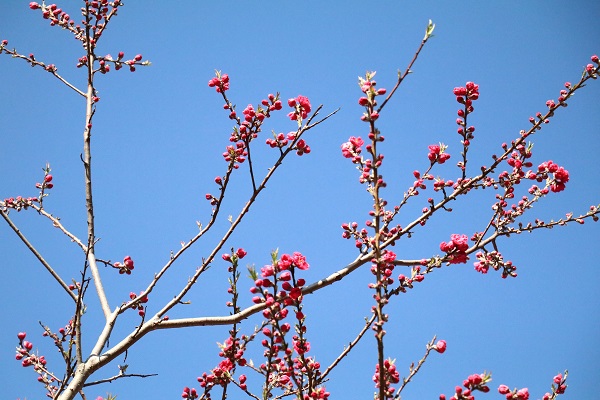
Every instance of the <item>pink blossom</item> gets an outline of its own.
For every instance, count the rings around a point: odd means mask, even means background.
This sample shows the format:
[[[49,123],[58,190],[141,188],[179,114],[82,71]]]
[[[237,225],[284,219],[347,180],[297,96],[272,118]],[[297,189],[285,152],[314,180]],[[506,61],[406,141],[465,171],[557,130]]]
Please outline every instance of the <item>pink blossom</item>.
[[[446,153],[445,152],[446,146],[444,145],[430,145],[428,146],[429,150],[428,159],[433,163],[438,162],[436,163],[442,164],[447,160],[450,158],[450,154]]]
[[[529,399],[529,395],[528,388],[525,388],[518,390],[516,394],[518,400],[527,400]]]
[[[467,250],[468,248],[468,239],[467,235],[465,235],[451,234],[451,239],[455,246],[458,250],[463,252]]]
[[[274,275],[274,267],[271,265],[265,265],[265,266],[261,268],[261,276],[264,278],[269,277]]]
[[[300,95],[295,98],[288,99],[288,105],[296,110],[288,114],[288,117],[292,120],[296,120],[300,117],[304,120],[308,115],[312,108],[309,99],[305,96]]]
[[[297,354],[302,355],[310,351],[310,343],[304,339],[300,340],[294,340],[293,342],[294,350],[295,350]]]
[[[309,264],[306,261],[306,257],[302,255],[302,254],[298,252],[294,252],[293,255],[293,260],[296,267],[302,270],[306,270],[309,268]]]
[[[217,76],[209,80],[208,85],[210,87],[215,87],[216,91],[219,93],[223,92],[229,89],[229,76],[226,74],[221,75],[218,72]]]
[[[445,340],[439,340],[436,344],[434,348],[438,353],[444,353],[446,350],[447,345]]]
[[[558,374],[553,378],[553,382],[558,385],[559,384],[561,383],[562,379],[562,374],[558,373],[560,374]]]
[[[346,142],[341,145],[342,153],[345,158],[352,158],[358,155],[363,151],[361,147],[364,143],[363,138],[351,136],[348,140],[348,142]]]
[[[244,258],[247,254],[247,253],[243,248],[239,248],[236,252],[237,257],[240,259]]]
[[[510,388],[507,386],[503,384],[498,387],[498,392],[501,394],[506,394],[510,393]]]

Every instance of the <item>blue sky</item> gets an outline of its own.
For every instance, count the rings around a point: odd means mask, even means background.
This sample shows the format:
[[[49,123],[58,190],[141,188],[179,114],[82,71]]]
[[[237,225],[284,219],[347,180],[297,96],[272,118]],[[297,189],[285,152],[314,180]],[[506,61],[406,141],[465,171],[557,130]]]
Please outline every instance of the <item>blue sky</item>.
[[[477,128],[470,152],[472,165],[490,164],[490,156],[528,127],[528,118],[557,96],[565,81],[577,81],[591,54],[598,54],[600,7],[595,1],[467,2],[234,2],[228,3],[128,1],[102,39],[99,54],[142,54],[153,66],[97,77],[101,99],[95,120],[93,151],[98,248],[101,258],[116,260],[128,254],[137,261],[134,275],[126,277],[102,270],[113,306],[125,301],[130,291],[140,291],[183,241],[196,234],[196,221],[207,222],[211,210],[203,195],[216,192],[213,179],[227,168],[221,156],[232,125],[222,107],[222,99],[206,85],[216,69],[231,75],[230,99],[241,109],[279,91],[284,99],[302,94],[328,112],[340,107],[340,113],[308,134],[311,155],[289,159],[229,244],[249,251],[245,261],[259,267],[269,262],[271,249],[304,252],[312,268],[305,274],[309,282],[323,278],[356,258],[354,244],[341,238],[341,223],[368,219],[369,199],[352,164],[341,156],[340,145],[350,136],[366,136],[356,79],[367,70],[376,70],[378,86],[392,89],[398,69],[405,69],[419,43],[429,18],[436,23],[435,34],[379,122],[385,138],[383,173],[389,184],[383,195],[392,203],[413,183],[412,170],[426,170],[427,144],[446,143],[453,158],[433,173],[455,180],[459,146],[453,88],[472,80],[480,85],[480,96],[470,120]],[[502,239],[500,250],[519,267],[517,279],[502,280],[498,274],[478,275],[471,262],[438,270],[412,291],[391,303],[387,350],[404,377],[434,334],[448,342],[447,353],[433,356],[405,392],[405,398],[436,398],[441,393],[452,394],[453,387],[474,372],[493,371],[492,391],[500,384],[529,388],[533,398],[542,398],[556,373],[569,368],[569,386],[565,398],[591,398],[597,391],[600,326],[598,225],[588,223]],[[0,198],[33,194],[45,162],[52,164],[55,187],[45,206],[82,238],[86,228],[80,156],[85,107],[81,98],[44,72],[5,56],[0,57],[0,138]],[[0,331],[0,382],[5,399],[44,397],[32,370],[24,370],[14,359],[17,331],[27,331],[37,348],[58,367],[55,348],[42,338],[37,320],[57,329],[71,318],[66,297],[5,224],[0,224],[0,298],[6,308]],[[596,169],[600,89],[593,81],[534,138],[534,165],[550,159],[566,168],[572,175],[565,192],[545,198],[523,220],[560,218],[568,211],[580,213],[599,202],[600,182]],[[199,387],[195,378],[218,363],[216,342],[227,338],[225,328],[194,328],[148,334],[128,355],[129,372],[160,374],[144,380],[124,380],[87,390],[88,398],[112,392],[122,398],[178,398],[183,385]],[[371,305],[368,267],[306,300],[309,334],[316,357],[326,366],[361,327]],[[74,66],[83,53],[78,42],[28,9],[27,2],[7,1],[0,3],[0,37],[22,52],[56,65],[63,76],[82,88],[86,74]],[[492,192],[482,192],[456,202],[453,212],[438,216],[394,249],[401,258],[421,258],[439,254],[439,243],[454,233],[469,234],[482,229],[491,214]],[[67,239],[34,213],[12,213],[13,220],[66,279],[77,275],[84,259]],[[375,361],[374,340],[366,338],[326,384],[333,398],[370,398]],[[190,297],[193,304],[170,313],[172,317],[226,314],[226,266],[218,260]],[[149,305],[151,309],[174,295],[228,225],[222,220],[212,235],[192,249],[168,276]],[[246,172],[239,171],[223,215],[237,213],[251,189]],[[84,328],[92,337],[100,329],[98,304],[91,294]],[[262,135],[295,129],[283,112],[269,121]],[[264,172],[275,155],[267,146],[257,146],[257,168]],[[419,215],[425,196],[406,207],[398,222],[405,224]],[[124,335],[138,321],[133,316],[118,325],[114,335]],[[79,1],[59,4],[77,16]],[[250,281],[243,281],[240,288],[248,305]],[[99,379],[116,373],[116,367],[99,373]],[[249,332],[259,320],[254,318],[244,325]]]

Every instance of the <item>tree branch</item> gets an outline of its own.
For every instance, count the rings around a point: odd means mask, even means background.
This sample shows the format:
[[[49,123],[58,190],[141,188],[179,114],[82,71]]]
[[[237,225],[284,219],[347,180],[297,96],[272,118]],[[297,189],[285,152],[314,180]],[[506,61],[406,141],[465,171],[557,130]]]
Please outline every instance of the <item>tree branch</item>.
[[[21,240],[40,262],[53,277],[74,301],[76,302],[77,298],[74,293],[70,290],[68,286],[49,264],[35,248],[22,233],[18,228],[12,221],[4,210],[0,210],[0,214]]]

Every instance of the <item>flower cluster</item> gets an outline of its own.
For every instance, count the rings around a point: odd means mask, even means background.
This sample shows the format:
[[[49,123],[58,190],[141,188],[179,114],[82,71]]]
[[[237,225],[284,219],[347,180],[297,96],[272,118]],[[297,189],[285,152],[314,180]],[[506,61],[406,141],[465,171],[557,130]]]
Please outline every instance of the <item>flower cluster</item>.
[[[380,279],[378,283],[374,284],[373,283],[369,284],[369,288],[375,288],[380,285],[385,287],[392,284],[394,280],[392,276],[395,265],[394,265],[397,255],[393,252],[389,250],[384,250],[382,255],[381,260],[378,261],[375,259],[372,260],[371,273],[376,276],[380,275]]]
[[[547,400],[554,399],[553,394],[557,395],[564,394],[566,390],[567,387],[566,382],[567,373],[565,371],[565,376],[563,377],[564,376],[560,373],[553,377],[553,382],[552,389],[553,393],[554,394],[546,393],[543,397],[542,400]]]
[[[371,159],[364,159],[361,155],[364,142],[362,138],[351,136],[349,140],[341,145],[342,155],[346,158],[352,159],[352,163],[357,164],[357,169],[362,172],[358,182],[362,183],[376,183],[381,187],[385,187],[386,185],[381,176],[378,176],[376,180],[372,168],[381,166],[384,158],[383,154],[378,154],[375,158],[375,162]],[[369,139],[375,142],[384,140],[384,137],[378,134],[369,133]],[[371,153],[373,146],[370,144],[366,146],[366,150]]]
[[[399,382],[400,380],[399,372],[398,372],[394,363],[390,358],[384,361],[383,368],[383,379],[385,398],[394,398],[395,387],[390,386]],[[376,364],[375,369],[376,367],[375,373],[372,379],[375,383],[375,387],[378,389],[380,388],[381,380],[381,376],[380,365]]]
[[[504,261],[503,257],[501,253],[497,251],[492,251],[488,252],[479,252],[475,255],[478,261],[474,263],[475,270],[483,274],[487,274],[490,267],[497,271],[502,267],[502,278],[506,278],[509,276],[514,277],[518,276],[516,272],[517,267],[513,265],[511,261]]]
[[[219,93],[223,93],[228,90],[230,85],[229,82],[229,76],[226,74],[221,75],[220,71],[216,71],[216,77],[213,78],[208,81],[208,86],[211,87],[215,87],[216,92]]]
[[[490,391],[489,387],[485,384],[492,380],[489,374],[484,373],[482,374],[474,374],[470,375],[467,379],[463,381],[463,386],[469,390],[473,391],[477,390],[486,393]]]
[[[440,250],[448,254],[446,256],[448,263],[453,264],[465,263],[468,259],[466,252],[468,248],[468,239],[466,235],[452,234],[450,242],[442,242],[440,245]]]
[[[401,273],[398,277],[399,286],[393,291],[397,292],[406,293],[407,289],[411,289],[415,286],[413,284],[416,282],[421,282],[425,279],[425,275],[421,272],[421,266],[416,266],[411,269],[411,277],[408,277]],[[439,341],[436,346],[440,346],[439,348],[437,347],[433,349],[441,353],[441,352],[445,351],[445,347],[442,348],[441,346],[445,346],[445,341]],[[427,264],[427,260],[422,260],[422,264],[425,265]]]
[[[36,360],[35,356],[31,357],[32,356],[25,356],[33,349],[33,345],[31,342],[24,340],[26,337],[26,332],[19,332],[17,336],[18,336],[20,342],[17,351],[16,359],[22,361],[22,366],[27,367],[33,365]],[[40,363],[45,366],[46,362],[42,355]]]
[[[197,379],[201,387],[204,389],[205,393],[209,393],[214,386],[224,386],[233,380],[232,373],[236,364],[242,366],[246,365],[246,361],[243,357],[244,350],[242,346],[240,346],[240,339],[233,340],[229,337],[224,344],[220,345],[221,350],[219,354],[220,357],[224,357],[224,359],[219,362],[218,366],[211,370],[209,374],[205,373]],[[240,377],[241,384],[244,385],[243,390],[245,390],[245,378]],[[247,340],[243,336],[242,339]]]
[[[253,303],[266,305],[262,313],[266,321],[250,336],[242,335],[239,339],[235,328],[230,331],[230,337],[220,347],[219,356],[223,358],[216,368],[197,378],[208,399],[210,390],[216,386],[224,387],[233,381],[240,389],[247,391],[246,376],[241,374],[236,382],[234,376],[236,366],[244,366],[248,363],[243,355],[247,345],[258,334],[262,334],[261,344],[264,348],[264,355],[267,361],[263,363],[256,370],[267,378],[267,391],[277,388],[290,391],[295,388],[303,393],[302,398],[307,400],[316,399],[327,399],[330,394],[317,384],[320,373],[320,364],[306,354],[310,351],[310,343],[306,338],[305,316],[302,311],[302,289],[306,283],[304,279],[296,278],[297,271],[310,268],[305,257],[299,252],[278,256],[276,251],[272,255],[272,263],[261,268],[260,273],[252,267],[248,268],[255,285],[250,290],[254,295]],[[237,297],[236,289],[238,260],[247,255],[246,251],[241,248],[228,254],[223,254],[221,258],[231,264],[229,271],[233,273],[228,292],[234,296],[228,306],[236,307]],[[295,317],[295,334],[289,339],[288,333],[293,331],[291,324],[284,321],[291,312]],[[182,398],[195,399],[193,390],[189,389],[182,394]]]
[[[473,374],[463,381],[463,387],[459,386],[455,386],[455,393],[452,399],[461,400],[474,400],[475,398],[472,392],[479,391],[485,393],[489,392],[490,388],[486,385],[491,381],[491,375],[485,372],[482,374]],[[440,400],[446,400],[446,396],[442,394],[439,397]]]
[[[427,173],[422,175],[421,174],[418,170],[414,170],[416,171],[413,171],[413,176],[414,176],[416,180],[414,181],[411,189],[415,191],[412,192],[416,195],[420,194],[419,193],[417,189],[425,190],[427,187],[425,181],[434,179],[433,175]],[[438,185],[434,185],[434,188],[439,187],[439,183]],[[447,186],[445,184],[445,182],[443,186]],[[453,181],[448,181],[451,182]]]
[[[139,296],[135,294],[134,292],[130,292],[129,296],[131,300],[135,300],[136,299],[140,296],[142,296],[137,302],[131,305],[132,310],[133,309],[137,309],[140,316],[143,317],[145,316],[145,308],[144,304],[148,302],[148,298],[145,294],[143,297],[142,294],[144,292],[141,292]]]
[[[306,143],[304,139],[298,139],[298,132],[290,132],[284,137],[283,133],[276,135],[274,133],[274,139],[267,139],[266,142],[271,148],[280,148],[287,146],[289,141],[292,149],[295,150],[297,155],[301,156],[305,154],[309,154],[311,152],[311,148]]]
[[[294,140],[296,136],[296,132],[290,132],[287,136],[283,133],[279,133],[277,134],[273,133],[273,138],[267,138],[266,140],[266,144],[270,146],[272,148],[283,148],[287,146],[289,142]]]
[[[436,176],[433,186],[434,191],[438,192],[438,191],[442,190],[443,192],[446,187],[454,187],[455,184],[453,180],[445,180],[441,178],[437,177]],[[427,208],[424,212],[428,212],[430,210]],[[431,175],[427,175],[427,177],[431,177]],[[414,186],[415,188],[418,186]]]
[[[53,181],[53,177],[50,173],[51,170],[49,165],[46,165],[46,167],[41,169],[44,171],[44,177],[41,183],[39,182],[35,184],[35,187],[40,190],[39,197],[24,197],[20,196],[7,198],[0,202],[0,207],[4,210],[13,209],[17,211],[26,210],[30,207],[34,206],[35,203],[38,203],[41,209],[41,203],[44,197],[46,197],[45,191],[54,187]]]
[[[428,157],[432,165],[436,163],[442,164],[450,158],[450,154],[446,153],[447,146],[441,143],[438,145],[428,145],[429,150]]]
[[[229,287],[226,291],[232,296],[232,300],[225,302],[227,306],[233,308],[232,312],[236,314],[240,310],[237,303],[238,296],[237,285],[240,275],[239,271],[237,269],[239,265],[239,260],[243,259],[248,253],[242,248],[238,248],[234,253],[233,247],[231,250],[232,254],[223,254],[221,258],[229,263],[228,272],[232,273],[232,276],[229,280]],[[232,340],[237,341],[236,330],[230,331]]]
[[[311,105],[309,99],[305,96],[300,95],[295,98],[290,98],[287,104],[295,110],[291,112],[287,115],[291,120],[295,120],[300,123],[303,119],[306,119],[308,115],[311,111]]]
[[[364,246],[368,246],[370,239],[368,235],[368,231],[364,228],[358,229],[358,222],[352,222],[351,224],[347,223],[343,223],[341,226],[343,230],[342,237],[346,239],[350,239],[351,237],[355,237],[355,244],[358,249],[360,249]]]
[[[44,385],[44,386],[48,391],[47,396],[53,398],[59,388],[53,385],[58,381],[55,376],[48,372],[46,368],[47,361],[43,355],[42,356],[32,353],[33,345],[30,341],[25,340],[26,336],[27,336],[25,332],[19,332],[17,336],[19,340],[19,344],[16,350],[16,360],[21,361],[21,365],[24,367],[33,367],[34,371],[39,375],[37,380]]]
[[[469,113],[473,112],[474,109],[471,103],[479,98],[479,85],[475,84],[472,82],[467,82],[465,87],[458,87],[454,88],[453,92],[456,97],[457,102],[465,105],[465,109],[463,112],[459,111],[458,113],[459,117],[464,118]]]
[[[148,61],[142,61],[142,55],[140,54],[135,55],[133,59],[124,60],[124,52],[119,52],[116,60],[109,53],[105,56],[101,57],[102,56],[96,57],[99,65],[98,71],[104,74],[110,72],[110,64],[114,64],[115,70],[121,70],[124,66],[128,66],[131,72],[136,72],[136,65],[148,66],[151,63]],[[88,64],[88,56],[83,56],[78,60],[77,67],[79,68],[84,66]]]
[[[92,25],[93,36],[89,41],[93,49],[105,30],[106,24],[111,17],[117,13],[117,8],[123,5],[120,0],[115,0],[111,2],[107,0],[103,0],[99,1],[90,1],[86,3],[87,17],[88,21],[94,21],[94,25]],[[113,8],[109,10],[109,6]]]
[[[252,293],[262,295],[253,297],[253,303],[268,305],[263,311],[263,315],[269,326],[264,326],[261,332],[265,338],[260,342],[264,348],[264,357],[271,362],[261,364],[260,369],[272,386],[290,390],[295,386],[302,389],[308,383],[309,398],[327,399],[330,394],[323,389],[316,386],[320,376],[320,364],[307,355],[311,347],[306,335],[305,315],[302,310],[304,279],[295,276],[297,270],[306,270],[310,267],[304,256],[298,252],[291,254],[284,254],[278,259],[276,252],[272,254],[273,264],[265,265],[260,271],[260,277],[256,271],[251,270],[251,275],[255,281],[255,286],[250,289]],[[290,323],[284,322],[289,313],[290,306],[296,319],[295,326],[295,333],[291,339],[291,347],[288,341],[288,334],[292,329]]]
[[[269,306],[273,306],[276,302],[275,297],[266,289],[273,287],[277,281],[283,281],[282,287],[283,291],[279,292],[278,295],[283,301],[285,306],[301,301],[301,290],[305,283],[305,280],[301,278],[296,280],[293,273],[296,268],[302,270],[306,270],[310,267],[305,258],[300,252],[294,252],[292,255],[284,254],[272,264],[262,267],[260,276],[255,279],[255,286],[250,289],[253,294],[262,293],[264,297],[256,296],[252,298],[253,302],[257,304],[265,303]],[[266,317],[273,317],[270,310],[266,309],[264,313]],[[295,281],[295,285],[291,284]]]
[[[91,28],[92,35],[89,39],[89,45],[94,48],[105,30],[106,24],[111,17],[116,14],[117,8],[123,5],[120,0],[109,1],[107,0],[100,0],[98,1],[86,1],[85,7],[81,10],[85,20],[82,21],[83,26]],[[41,10],[43,18],[49,20],[52,26],[57,25],[72,32],[78,40],[83,42],[84,47],[87,47],[85,31],[80,25],[76,25],[74,20],[65,12],[55,4],[46,5],[45,3],[40,4],[36,2],[30,2],[29,7],[33,10]]]
[[[498,180],[500,185],[507,189],[516,184],[519,184],[523,177],[535,178],[535,175],[530,172],[525,173],[522,168],[531,168],[533,164],[529,160],[532,156],[532,144],[525,146],[522,142],[516,145],[515,149],[506,160],[508,165],[513,168],[512,172],[504,171],[500,174]],[[502,143],[503,150],[505,151],[509,148],[506,143]]]
[[[30,2],[29,8],[33,10],[41,9],[43,18],[49,20],[51,26],[58,25],[65,28],[69,27],[73,27],[75,23],[66,12],[59,8],[56,4],[52,4],[48,6],[42,5],[36,2]]]
[[[9,209],[13,209],[17,211],[26,210],[34,203],[39,201],[39,199],[34,197],[23,198],[22,196],[18,196],[15,198],[12,197],[4,199],[3,204],[1,204],[2,208]]]
[[[357,163],[361,161],[361,156],[360,156],[364,142],[361,137],[357,137],[351,136],[348,140],[348,142],[341,144],[342,153],[343,157],[347,158],[351,158],[353,163]]]
[[[586,71],[589,76],[593,78],[597,78],[598,72],[600,68],[600,60],[598,56],[597,55],[593,55],[592,57],[591,55],[591,61],[597,65],[595,66],[592,64],[588,64],[586,67]]]
[[[309,394],[305,394],[303,400],[327,400],[329,397],[330,393],[326,391],[327,390],[323,387],[320,387],[313,389],[311,393]]]
[[[43,333],[43,337],[49,337],[54,340],[54,344],[62,350],[62,343],[66,342],[69,339],[67,338],[76,336],[76,332],[73,319],[71,319],[65,326],[58,329],[58,334],[51,331],[49,328],[45,327],[45,331]]]
[[[231,145],[226,147],[226,151],[222,154],[226,162],[234,164],[237,169],[239,164],[245,161],[248,154],[245,143],[242,141],[235,143],[235,146]]]
[[[235,253],[231,254],[226,253],[221,256],[223,260],[228,262],[235,263],[240,259],[244,258],[247,254],[247,253],[243,248],[239,248]]]
[[[98,63],[98,68],[92,72],[109,73],[111,69],[110,63],[114,65],[116,71],[127,65],[132,73],[136,70],[136,65],[149,66],[150,61],[142,61],[142,55],[138,54],[132,59],[124,60],[124,53],[120,52],[117,59],[113,59],[112,55],[98,56],[93,52],[110,19],[117,14],[117,9],[124,4],[119,0],[110,1],[105,0],[86,1],[85,6],[80,10],[85,19],[81,21],[81,25],[76,25],[75,21],[64,11],[55,4],[47,5],[43,3],[31,2],[28,7],[34,10],[40,10],[43,18],[50,21],[50,25],[55,25],[71,32],[82,43],[85,50],[90,46],[92,59]],[[36,60],[32,53],[26,60],[34,66],[39,65],[49,72],[54,73],[58,70],[53,64],[47,65]],[[78,59],[77,67],[89,66],[90,57],[87,53]],[[100,99],[96,96],[92,99],[96,102]]]
[[[187,387],[184,387],[181,397],[186,400],[194,400],[198,398],[198,395],[196,389]]]
[[[236,365],[244,366],[248,363],[244,357],[246,345],[250,339],[245,335],[237,336],[238,330],[234,327],[229,331],[230,335],[223,344],[219,344],[220,351],[219,356],[223,358],[215,368],[208,373],[204,373],[197,379],[204,391],[206,398],[210,398],[210,391],[216,386],[220,386],[224,387],[232,382],[235,371]],[[237,281],[240,275],[237,269],[240,260],[248,254],[242,247],[235,250],[232,248],[230,253],[222,254],[222,259],[229,263],[228,271],[232,273],[232,278],[229,279],[230,286],[227,292],[232,295],[232,300],[227,302],[227,306],[233,308],[233,313],[239,312],[239,308],[237,304],[238,293],[237,292]],[[182,397],[191,399],[195,399],[197,395],[195,390],[184,390]],[[243,374],[239,379],[240,381],[238,385],[242,390],[246,390],[245,377]]]
[[[44,179],[42,183],[36,183],[36,188],[41,189],[52,189],[53,187],[53,182],[52,184],[53,177],[52,175],[47,173],[44,177]]]
[[[223,154],[225,161],[231,164],[235,169],[239,168],[239,164],[245,161],[249,153],[248,149],[252,140],[256,138],[261,131],[264,120],[271,116],[271,112],[281,110],[283,106],[278,94],[269,94],[267,99],[263,99],[256,109],[251,103],[242,111],[242,119],[238,116],[234,105],[226,98],[225,91],[229,89],[229,76],[217,71],[216,76],[207,82],[209,87],[215,87],[216,91],[222,94],[226,102],[222,107],[229,112],[229,118],[236,121],[237,125],[233,129],[229,141],[236,144],[227,146],[226,150]],[[282,148],[289,145],[300,155],[310,153],[310,148],[296,133],[292,132],[286,136],[282,133],[274,135],[274,139],[267,139],[266,143],[273,148]],[[304,118],[311,109],[309,100],[304,96],[299,96],[295,99],[290,99],[288,103],[296,108],[297,117],[291,119]],[[217,200],[207,195],[207,199],[215,206]]]
[[[519,389],[515,389],[511,391],[509,387],[505,385],[500,385],[498,388],[498,392],[501,394],[505,395],[507,400],[528,400],[530,395],[529,394],[528,388]]]
[[[216,70],[216,76],[208,81],[208,87],[215,87],[217,92],[221,94],[225,101],[223,108],[229,111],[229,118],[235,121],[237,126],[234,126],[229,138],[231,145],[226,146],[225,152],[222,153],[224,160],[228,163],[230,168],[224,177],[216,176],[215,182],[218,186],[222,194],[227,186],[232,169],[239,169],[240,164],[246,161],[249,157],[249,150],[251,141],[257,138],[264,121],[271,116],[271,112],[282,109],[282,103],[278,95],[269,94],[256,108],[251,104],[247,105],[242,112],[242,119],[238,115],[234,105],[230,102],[225,93],[229,88],[229,76]],[[287,139],[291,140],[292,144],[299,154],[308,153],[310,149],[303,140],[296,141],[296,136],[289,133]],[[275,143],[267,141],[272,147],[282,147],[288,144],[287,140],[281,136],[277,136]],[[205,196],[212,206],[217,206],[219,202],[219,198],[207,192]]]
[[[237,120],[238,126],[234,128],[229,140],[236,143],[235,148],[232,146],[228,146],[227,150],[223,155],[226,161],[237,163],[243,163],[248,155],[247,149],[251,140],[257,138],[262,126],[264,119],[271,117],[271,112],[281,110],[283,105],[278,95],[269,94],[267,99],[263,99],[256,110],[252,105],[248,105],[243,112],[243,120],[239,119],[233,105],[226,99],[226,103],[223,107],[231,112],[228,118]],[[281,149],[289,145],[300,155],[306,154],[310,153],[310,148],[303,139],[299,138],[298,132],[289,132],[286,137],[283,133],[273,134],[273,139],[270,138],[266,139],[266,144],[273,148],[277,148]],[[299,95],[297,99],[289,99],[288,103],[294,103],[297,111],[303,119],[306,117],[306,113],[310,112],[311,107],[308,98]],[[234,168],[238,168],[238,164],[234,164]],[[213,78],[213,81],[218,78]]]
[[[205,196],[206,200],[208,200],[212,206],[214,206],[218,204],[218,199],[211,194],[209,193],[208,192]]]
[[[234,130],[230,138],[231,143],[240,140],[245,140],[248,136],[248,132],[254,132],[249,136],[256,138],[256,132],[260,132],[260,126],[265,118],[269,118],[271,112],[281,110],[282,108],[282,103],[278,95],[269,94],[267,99],[263,99],[256,110],[250,103],[243,111],[243,121],[239,121],[239,132]],[[228,102],[222,106],[223,108],[230,111],[229,118],[232,119],[237,119],[238,117],[234,106]]]
[[[360,119],[366,122],[373,122],[379,118],[379,112],[374,109],[377,104],[376,97],[387,93],[385,88],[376,89],[377,82],[373,79],[376,73],[375,71],[371,72],[367,72],[364,78],[359,76],[359,81],[358,83],[361,90],[365,95],[360,97],[357,103],[366,109]]]
[[[130,275],[131,273],[134,268],[134,263],[130,256],[126,256],[121,264],[121,262],[115,262],[113,266],[113,268],[115,268],[119,270],[119,274],[125,274]]]
[[[471,82],[467,82],[464,87],[458,87],[454,88],[453,92],[456,97],[457,102],[465,106],[457,111],[458,117],[456,121],[457,125],[459,125],[457,132],[462,138],[461,142],[464,149],[462,153],[463,159],[456,164],[463,172],[463,180],[465,177],[465,171],[467,160],[467,153],[470,142],[474,137],[473,133],[475,130],[475,126],[467,126],[467,118],[469,114],[473,112],[474,108],[472,103],[479,98],[479,86]]]
[[[311,152],[311,148],[306,143],[304,139],[300,139],[296,144],[295,148],[296,152],[297,155],[301,156],[304,154],[308,154]]]
[[[549,179],[548,174],[552,173],[554,178],[550,180],[550,190],[555,193],[563,191],[565,188],[565,183],[569,181],[569,174],[567,170],[560,166],[554,163],[550,160],[551,161],[544,162],[538,166],[538,175],[536,179],[539,183],[544,179]]]

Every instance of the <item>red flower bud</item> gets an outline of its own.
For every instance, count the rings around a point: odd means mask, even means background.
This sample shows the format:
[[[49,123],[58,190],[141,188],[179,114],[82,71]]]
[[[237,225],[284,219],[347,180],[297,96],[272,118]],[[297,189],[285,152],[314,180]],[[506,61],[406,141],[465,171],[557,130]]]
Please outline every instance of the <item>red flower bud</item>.
[[[446,350],[447,345],[445,340],[439,340],[436,344],[434,348],[438,353],[444,353]]]

